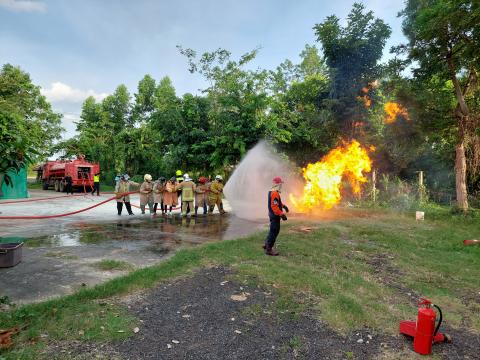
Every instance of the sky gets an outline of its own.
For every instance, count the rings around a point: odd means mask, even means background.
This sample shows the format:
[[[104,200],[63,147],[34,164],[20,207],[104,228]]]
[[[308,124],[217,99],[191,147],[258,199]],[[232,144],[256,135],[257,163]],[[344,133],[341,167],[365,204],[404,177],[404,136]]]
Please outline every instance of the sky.
[[[234,0],[134,0],[0,0],[0,65],[7,63],[19,66],[30,75],[34,83],[39,86],[56,111],[63,113],[64,139],[75,135],[75,123],[79,118],[82,102],[90,95],[100,100],[112,92],[119,84],[125,84],[133,94],[144,75],[149,74],[158,80],[165,76],[170,76],[179,96],[187,92],[195,93],[206,86],[200,75],[189,73],[186,59],[178,53],[177,45],[195,50],[199,53],[225,47],[235,58],[257,47],[262,48],[254,62],[254,67],[273,69],[287,58],[298,63],[299,54],[306,44],[318,44],[312,27],[334,13],[345,24],[345,18],[355,0]],[[404,5],[404,0],[364,0],[366,7],[392,27],[392,34],[385,48],[384,59],[390,58],[389,48],[404,41],[400,20],[397,15]]]

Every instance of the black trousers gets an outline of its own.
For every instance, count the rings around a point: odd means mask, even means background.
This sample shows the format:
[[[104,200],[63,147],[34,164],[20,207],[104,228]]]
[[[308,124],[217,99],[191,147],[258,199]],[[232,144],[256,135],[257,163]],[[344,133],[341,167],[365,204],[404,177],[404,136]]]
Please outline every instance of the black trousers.
[[[69,194],[69,193],[73,194],[72,185],[72,183],[68,183],[68,181],[65,186],[66,193]]]
[[[268,234],[265,240],[265,244],[267,249],[272,248],[274,245],[278,235],[280,231],[280,217],[275,215],[274,216],[270,216],[270,229]]]
[[[123,207],[123,202],[117,202],[117,207],[118,215],[121,215]],[[125,202],[125,206],[127,210],[128,214],[133,215],[133,213],[131,209],[131,205],[130,202]]]
[[[97,196],[99,196],[100,187],[100,183],[98,182],[94,182],[93,190],[92,191],[92,196],[95,192],[95,191],[97,192]]]

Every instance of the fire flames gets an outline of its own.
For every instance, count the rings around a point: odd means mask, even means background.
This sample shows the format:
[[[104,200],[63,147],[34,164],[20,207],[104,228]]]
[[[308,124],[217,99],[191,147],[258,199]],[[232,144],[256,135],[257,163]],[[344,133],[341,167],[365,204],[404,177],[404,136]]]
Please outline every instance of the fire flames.
[[[357,99],[362,101],[363,102],[365,107],[368,108],[370,108],[372,101],[369,96],[368,94],[370,89],[367,87],[363,87],[362,90],[363,95],[361,96],[357,96]]]
[[[303,176],[306,181],[303,191],[303,194],[299,199],[290,194],[290,200],[297,210],[302,211],[307,211],[317,207],[322,207],[327,210],[339,202],[341,197],[342,180],[346,179],[350,183],[353,193],[358,195],[361,191],[361,184],[367,181],[364,173],[370,172],[372,162],[368,155],[368,150],[362,147],[358,141],[354,140],[349,143],[345,143],[333,149],[318,162],[309,164],[303,170]],[[369,149],[374,151],[374,146]]]
[[[384,106],[384,110],[386,114],[386,116],[384,122],[387,124],[391,124],[395,122],[398,116],[402,116],[405,120],[410,120],[408,112],[406,108],[399,104],[395,102],[387,102]]]

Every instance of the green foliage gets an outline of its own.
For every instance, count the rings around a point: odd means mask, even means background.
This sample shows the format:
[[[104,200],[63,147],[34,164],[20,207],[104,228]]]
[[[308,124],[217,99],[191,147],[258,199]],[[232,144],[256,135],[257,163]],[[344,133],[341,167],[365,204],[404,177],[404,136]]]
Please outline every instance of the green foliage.
[[[340,19],[334,15],[330,16],[323,22],[314,26],[315,33],[321,43],[326,62],[330,69],[332,85],[331,87],[332,107],[336,115],[336,119],[349,137],[353,134],[355,122],[363,120],[362,111],[356,100],[362,88],[375,81],[379,77],[381,68],[377,64],[382,55],[385,44],[391,33],[390,27],[384,23],[382,19],[375,18],[372,11],[364,12],[366,6],[355,2],[348,16],[347,25],[343,28],[340,24]]]
[[[17,172],[31,162],[45,157],[54,140],[59,139],[62,129],[60,125],[61,115],[53,112],[50,105],[40,93],[40,88],[32,83],[30,76],[19,68],[6,63],[2,68],[0,74],[0,176],[4,177],[6,183],[11,185],[11,180],[7,173],[9,171]]]

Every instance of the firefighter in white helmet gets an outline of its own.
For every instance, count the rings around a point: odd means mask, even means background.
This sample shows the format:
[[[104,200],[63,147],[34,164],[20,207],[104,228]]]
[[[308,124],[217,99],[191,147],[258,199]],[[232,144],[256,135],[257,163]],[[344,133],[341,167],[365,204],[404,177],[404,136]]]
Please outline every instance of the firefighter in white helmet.
[[[154,184],[152,181],[152,176],[149,174],[145,174],[144,177],[144,182],[141,184],[140,189],[140,207],[143,215],[144,213],[145,215],[145,208],[147,204],[151,215],[152,213],[153,215],[154,194],[153,192]]]

